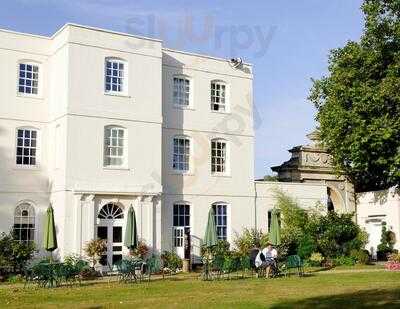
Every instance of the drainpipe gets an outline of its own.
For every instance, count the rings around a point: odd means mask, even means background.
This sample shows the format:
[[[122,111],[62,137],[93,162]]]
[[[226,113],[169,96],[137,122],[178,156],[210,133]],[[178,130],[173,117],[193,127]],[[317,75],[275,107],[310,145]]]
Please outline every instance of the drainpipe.
[[[254,227],[256,231],[257,229],[257,196],[258,196],[257,192],[257,188],[256,181],[254,181]]]

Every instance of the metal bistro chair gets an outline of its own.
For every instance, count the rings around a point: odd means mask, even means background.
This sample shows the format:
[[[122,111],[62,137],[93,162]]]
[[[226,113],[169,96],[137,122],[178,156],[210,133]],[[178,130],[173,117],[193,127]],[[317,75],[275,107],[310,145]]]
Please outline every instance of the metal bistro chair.
[[[292,256],[288,256],[286,261],[285,264],[285,276],[290,276],[291,272],[292,269],[297,270],[297,275],[300,276],[304,275],[304,267],[303,263],[301,259],[298,255],[290,255]]]
[[[130,281],[135,280],[135,283],[137,280],[134,267],[130,261],[124,259],[115,264],[117,265],[119,281],[127,282]]]

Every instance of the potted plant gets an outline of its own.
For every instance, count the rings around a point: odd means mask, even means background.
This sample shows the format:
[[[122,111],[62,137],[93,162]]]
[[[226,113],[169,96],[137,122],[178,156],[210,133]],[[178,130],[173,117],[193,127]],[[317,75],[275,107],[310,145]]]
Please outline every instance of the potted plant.
[[[129,254],[133,257],[138,258],[144,260],[148,253],[150,249],[144,241],[139,241],[137,247],[137,248],[129,250]]]
[[[86,255],[91,259],[92,262],[92,266],[94,269],[99,262],[101,258],[101,255],[105,253],[107,248],[106,244],[106,240],[102,239],[93,239],[87,243],[84,249]]]

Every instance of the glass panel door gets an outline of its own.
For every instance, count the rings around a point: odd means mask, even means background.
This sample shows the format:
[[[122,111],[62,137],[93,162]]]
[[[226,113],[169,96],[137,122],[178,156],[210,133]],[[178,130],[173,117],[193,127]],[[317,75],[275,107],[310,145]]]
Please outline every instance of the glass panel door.
[[[122,226],[113,226],[112,229],[112,263],[113,265],[122,260],[122,251],[123,247],[122,238]]]
[[[97,238],[103,239],[107,241],[107,249],[106,253],[102,256],[100,261],[101,265],[106,266],[115,264],[122,259],[123,245],[123,237],[122,222],[118,222],[117,220],[101,220],[100,224],[97,228]]]
[[[179,257],[184,258],[184,227],[173,227],[173,243],[175,251]]]
[[[98,226],[97,229],[97,238],[102,239],[108,241],[108,227],[106,226]],[[107,266],[107,252],[101,256],[100,263],[103,266]]]

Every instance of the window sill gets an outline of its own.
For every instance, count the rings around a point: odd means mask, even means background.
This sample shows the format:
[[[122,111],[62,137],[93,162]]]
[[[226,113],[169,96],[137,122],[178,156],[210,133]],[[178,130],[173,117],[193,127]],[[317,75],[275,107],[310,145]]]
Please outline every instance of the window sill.
[[[189,171],[190,172],[178,171],[172,171],[168,174],[172,175],[181,176],[194,176],[194,173]]]
[[[130,98],[131,98],[131,96],[123,93],[115,92],[104,92],[104,95],[115,97]]]
[[[34,166],[26,165],[15,165],[13,169],[16,170],[24,170],[35,171],[40,170],[40,166],[38,165],[32,165]]]
[[[107,166],[102,168],[104,169],[102,170],[117,170],[130,171],[130,168],[126,167],[120,167],[116,166],[116,167],[111,166]]]
[[[42,96],[38,95],[31,94],[19,93],[18,91],[17,96],[17,97],[22,98],[26,98],[38,100],[43,100],[44,98]]]
[[[214,177],[230,178],[231,178],[233,177],[229,174],[219,173],[212,173],[211,176]]]
[[[220,114],[224,114],[228,115],[232,113],[229,111],[219,111],[211,110],[212,113]]]
[[[172,106],[176,109],[183,110],[190,110],[194,111],[195,109],[193,107],[189,106],[183,106],[175,104]]]

